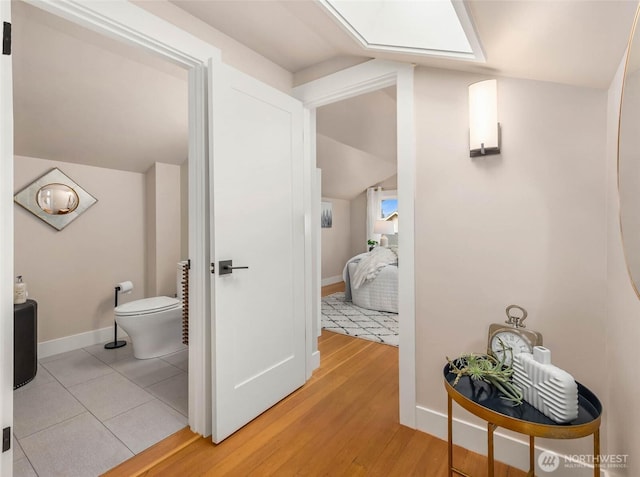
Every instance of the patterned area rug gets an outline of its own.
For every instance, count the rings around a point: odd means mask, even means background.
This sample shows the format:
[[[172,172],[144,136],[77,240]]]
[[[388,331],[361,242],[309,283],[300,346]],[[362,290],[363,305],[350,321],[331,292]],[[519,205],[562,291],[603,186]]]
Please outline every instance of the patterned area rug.
[[[398,346],[398,314],[388,312],[369,310],[354,305],[350,302],[345,301],[344,293],[340,292],[322,298],[321,310],[322,314],[322,328],[330,331],[391,345]]]

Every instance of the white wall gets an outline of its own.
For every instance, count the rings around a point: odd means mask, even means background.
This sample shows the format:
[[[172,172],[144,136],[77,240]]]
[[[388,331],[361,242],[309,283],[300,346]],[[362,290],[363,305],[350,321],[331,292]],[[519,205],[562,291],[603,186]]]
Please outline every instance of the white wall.
[[[342,272],[345,264],[351,256],[351,225],[350,202],[346,200],[322,197],[322,201],[332,203],[332,228],[321,228],[322,281],[332,278],[337,278],[333,281],[342,281]]]
[[[441,381],[446,356],[453,357],[462,353],[486,350],[488,325],[505,321],[505,306],[516,303],[529,311],[527,326],[542,333],[556,365],[565,369],[603,399],[608,395],[607,375],[611,371],[604,358],[606,298],[606,198],[605,165],[606,91],[506,78],[498,79],[499,115],[503,133],[502,155],[471,159],[468,152],[468,84],[484,78],[476,75],[417,67],[415,78],[417,168],[415,213],[416,241],[416,349],[417,403],[426,410],[446,414],[446,395]],[[540,442],[542,446],[579,453],[589,453],[590,440]],[[459,409],[458,417],[472,422],[471,416]]]
[[[292,74],[254,51],[178,7],[165,0],[144,1],[133,0],[136,5],[192,34],[197,37],[215,46],[221,50],[222,58],[225,63],[258,79],[276,88],[286,92],[291,90],[293,79]]]
[[[181,163],[187,155],[188,131],[188,75],[186,70],[146,50],[89,30],[31,5],[14,1],[15,50],[12,54],[14,71],[14,98],[15,154],[144,173],[154,162]],[[69,139],[73,130],[73,140]]]
[[[188,188],[189,184],[188,177],[188,161],[185,161],[180,167],[180,200],[181,204],[180,221],[181,219],[180,226],[181,234],[180,241],[181,245],[180,260],[186,260],[189,258],[188,241],[189,230],[188,229],[189,208],[188,197]]]
[[[366,252],[368,250],[367,243],[366,222],[367,208],[367,201],[366,192],[363,192],[350,201],[351,221],[351,255],[354,256],[360,253]]]
[[[57,231],[21,207],[15,204],[15,274],[22,274],[28,286],[30,296],[39,304],[38,341],[42,342],[107,327],[113,324],[114,284],[126,280],[134,281],[133,294],[120,296],[120,303],[149,296],[163,295],[174,296],[176,292],[176,265],[180,255],[180,166],[158,163],[146,174],[137,173],[21,156],[15,156],[15,190],[20,190],[53,167],[58,167],[97,199],[97,203],[63,230]]]
[[[388,178],[381,183],[380,182],[380,187],[381,187],[386,191],[393,190],[397,190],[397,174],[394,174],[394,175]]]
[[[607,281],[607,345],[605,351],[608,370],[606,383],[610,392],[605,405],[607,420],[606,432],[608,443],[607,452],[618,454],[629,454],[628,468],[612,471],[610,475],[640,476],[640,459],[638,453],[640,446],[640,412],[637,408],[638,396],[640,396],[640,383],[638,379],[637,360],[638,340],[640,336],[640,302],[630,283],[622,247],[619,223],[619,209],[617,179],[617,143],[618,121],[623,69],[622,63],[608,93],[607,126]]]
[[[145,254],[145,273],[145,297],[154,296],[156,291],[156,277],[157,273],[156,264],[156,214],[151,212],[155,211],[156,182],[155,177],[155,163],[145,174]]]
[[[619,147],[620,156],[624,158],[618,165],[619,171],[619,179],[618,184],[621,207],[620,212],[621,233],[624,241],[626,262],[631,275],[640,286],[640,215],[638,207],[640,187],[640,136],[638,132],[640,121],[640,69],[632,72],[627,72],[624,90],[624,110],[620,123],[621,129],[620,133],[625,139],[620,142]]]
[[[96,198],[98,202],[64,229],[58,231],[18,205],[14,205],[15,229],[15,274],[22,274],[28,285],[29,296],[38,302],[38,341],[41,342],[107,327],[113,324],[114,284],[126,280],[132,280],[136,288],[126,299],[142,298],[144,294],[144,226],[144,175],[142,174],[21,156],[15,156],[15,192],[56,166]]]
[[[182,198],[181,189],[181,167],[171,164],[155,163],[146,174],[146,180],[147,254],[147,285],[146,290],[147,296],[176,296],[176,269],[181,253],[181,209]]]

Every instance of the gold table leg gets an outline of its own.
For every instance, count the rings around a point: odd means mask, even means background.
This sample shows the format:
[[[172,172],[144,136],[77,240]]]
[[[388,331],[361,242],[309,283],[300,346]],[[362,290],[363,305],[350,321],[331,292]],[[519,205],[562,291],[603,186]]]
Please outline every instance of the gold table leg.
[[[489,422],[488,425],[488,477],[494,477],[494,441],[493,437],[494,431],[497,427],[495,424]]]
[[[529,471],[528,476],[535,477],[535,441],[534,436],[530,436],[529,449],[529,455],[530,467]]]
[[[594,433],[594,477],[600,477],[600,441],[599,428],[597,428]]]
[[[450,395],[448,395],[448,476],[453,477],[453,450],[452,427],[452,399]]]

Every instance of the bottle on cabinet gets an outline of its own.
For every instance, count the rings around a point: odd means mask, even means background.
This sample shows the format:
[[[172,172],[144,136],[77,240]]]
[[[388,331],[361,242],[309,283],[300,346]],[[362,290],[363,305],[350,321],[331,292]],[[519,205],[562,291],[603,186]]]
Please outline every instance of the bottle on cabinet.
[[[16,281],[14,285],[14,304],[21,304],[26,303],[27,299],[27,285],[23,282],[21,274],[16,277]]]

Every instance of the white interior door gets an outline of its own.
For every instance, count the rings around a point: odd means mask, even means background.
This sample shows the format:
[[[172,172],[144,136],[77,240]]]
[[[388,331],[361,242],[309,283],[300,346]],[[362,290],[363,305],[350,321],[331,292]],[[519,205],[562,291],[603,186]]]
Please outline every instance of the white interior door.
[[[299,101],[219,62],[210,62],[210,190],[211,256],[215,270],[212,279],[212,438],[218,443],[305,383],[304,237],[302,117],[303,109]],[[226,273],[220,261],[232,260],[234,267],[249,267]]]
[[[3,41],[3,51],[0,57],[0,143],[0,423],[1,429],[13,428],[13,252],[13,114],[12,69],[11,57]],[[13,441],[9,451],[0,453],[0,475],[12,476],[12,453]],[[11,23],[11,2],[0,1],[0,17],[4,34],[5,23]],[[9,438],[14,439],[11,432]]]

